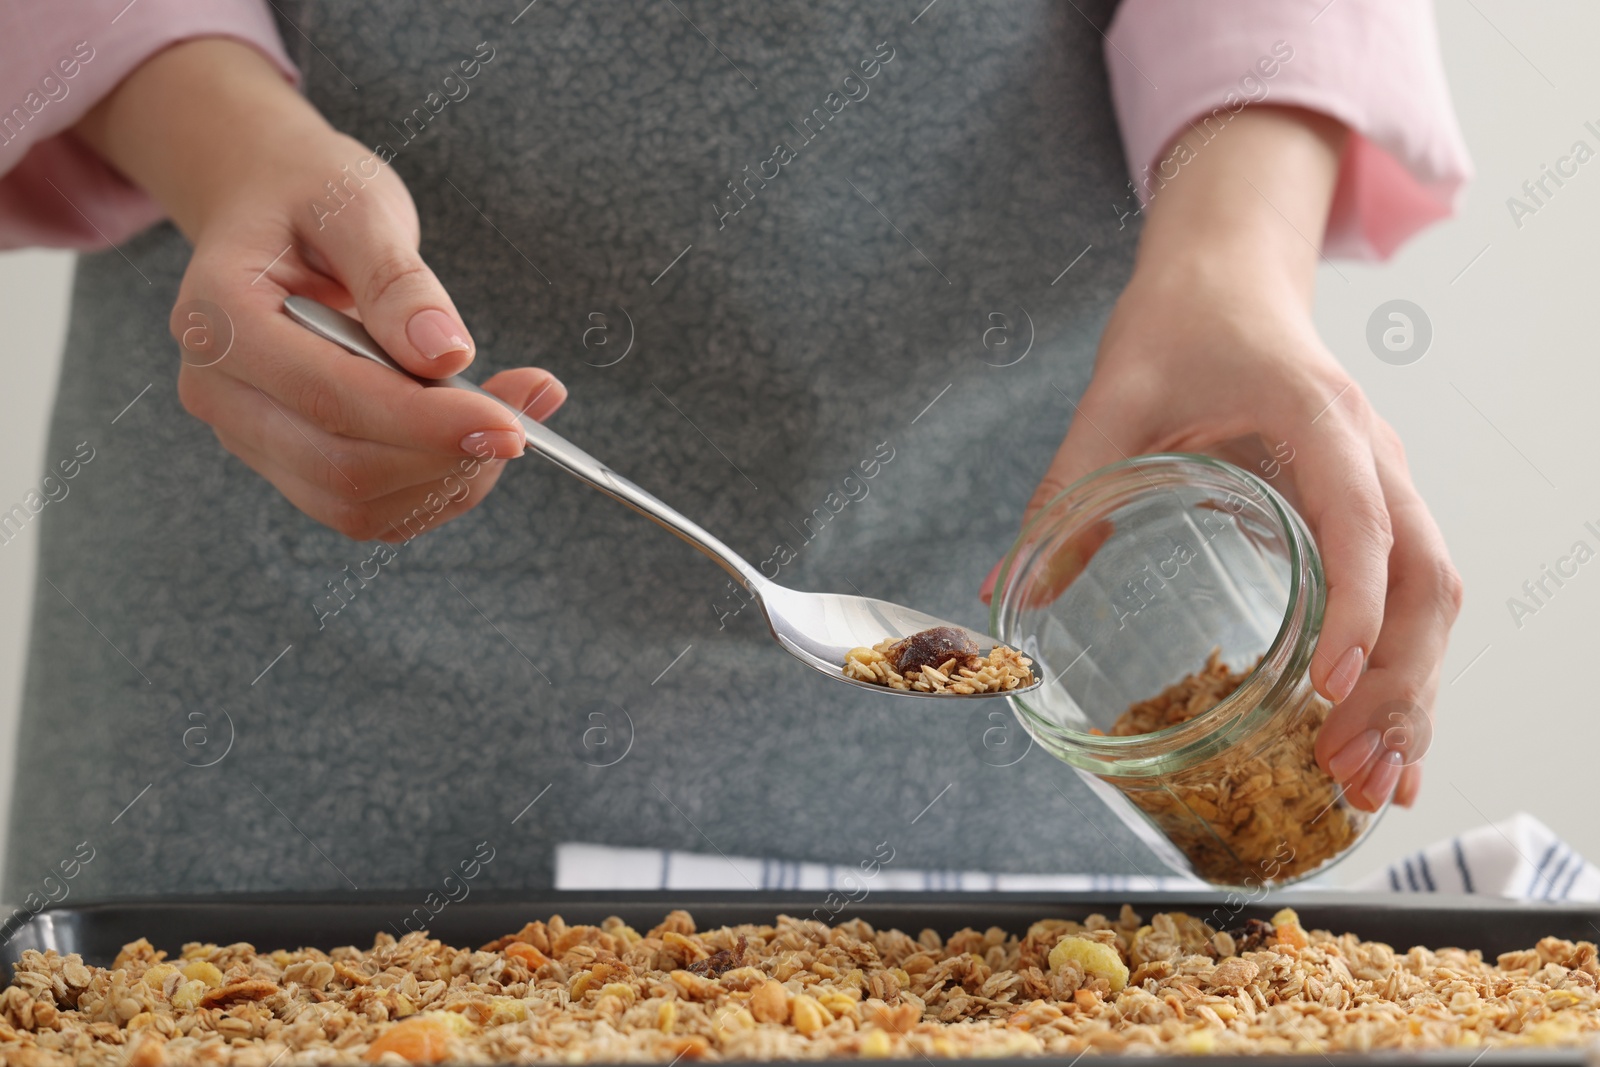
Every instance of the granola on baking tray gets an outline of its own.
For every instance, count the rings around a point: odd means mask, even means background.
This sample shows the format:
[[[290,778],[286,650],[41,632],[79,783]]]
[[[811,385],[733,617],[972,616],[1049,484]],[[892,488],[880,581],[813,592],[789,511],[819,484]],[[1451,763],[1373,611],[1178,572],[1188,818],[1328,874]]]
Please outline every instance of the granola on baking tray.
[[[1076,1056],[1082,1052],[1273,1053],[1576,1046],[1600,1033],[1596,945],[1550,938],[1492,961],[1459,949],[1409,949],[1304,928],[1292,909],[1229,933],[1183,913],[1156,914],[1148,924],[1126,906],[1118,918],[1041,919],[1020,938],[997,928],[911,935],[854,920],[834,926],[800,919],[699,931],[690,915],[677,910],[644,934],[611,917],[599,926],[571,925],[554,916],[476,949],[449,947],[421,932],[377,937],[372,948],[259,952],[250,945],[189,944],[172,960],[142,939],[126,946],[109,969],[86,965],[79,957],[26,951],[0,1001],[0,1059],[18,1066],[229,1064],[283,1067],[315,1063],[512,1063],[991,1056]]]

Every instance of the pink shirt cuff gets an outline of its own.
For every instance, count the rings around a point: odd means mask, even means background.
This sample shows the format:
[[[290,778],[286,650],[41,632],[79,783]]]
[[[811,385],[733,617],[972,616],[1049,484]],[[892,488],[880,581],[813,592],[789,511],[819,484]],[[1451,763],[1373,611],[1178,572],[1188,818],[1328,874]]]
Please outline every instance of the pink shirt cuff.
[[[1123,0],[1108,32],[1105,50],[1113,98],[1136,191],[1144,204],[1176,170],[1176,162],[1161,155],[1176,136],[1193,126],[1203,138],[1219,135],[1233,115],[1252,102],[1304,107],[1336,118],[1351,130],[1328,220],[1324,249],[1330,255],[1383,260],[1418,229],[1455,212],[1473,170],[1448,96],[1430,0],[1234,0],[1226,5],[1168,0]]]
[[[299,75],[285,52],[268,6],[260,0],[53,0],[48,4],[16,3],[0,6],[0,107],[8,109],[0,113],[0,249],[38,245],[89,250],[119,243],[163,217],[161,207],[73,137],[70,128],[141,63],[172,44],[200,37],[228,37],[258,48],[293,82]]]

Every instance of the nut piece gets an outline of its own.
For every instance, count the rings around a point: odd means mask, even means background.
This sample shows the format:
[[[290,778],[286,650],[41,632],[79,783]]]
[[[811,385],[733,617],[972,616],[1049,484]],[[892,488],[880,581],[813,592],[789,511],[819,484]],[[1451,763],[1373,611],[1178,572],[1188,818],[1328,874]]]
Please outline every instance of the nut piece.
[[[749,1006],[751,1013],[757,1021],[764,1023],[781,1023],[789,1016],[788,993],[779,982],[769,979],[753,991]]]
[[[127,1058],[128,1067],[164,1067],[168,1063],[165,1040],[158,1035],[147,1035],[135,1043]]]
[[[880,1058],[886,1058],[892,1054],[892,1041],[887,1032],[877,1029],[867,1031],[862,1037],[859,1049],[860,1057],[873,1059]]]
[[[815,998],[805,994],[794,996],[791,1006],[791,1023],[797,1031],[808,1036],[822,1030],[832,1019],[829,1013]]]
[[[1052,971],[1058,971],[1069,961],[1077,964],[1088,976],[1106,978],[1112,992],[1119,992],[1126,987],[1129,974],[1129,969],[1114,947],[1082,937],[1069,936],[1062,939],[1050,952],[1048,962]]]

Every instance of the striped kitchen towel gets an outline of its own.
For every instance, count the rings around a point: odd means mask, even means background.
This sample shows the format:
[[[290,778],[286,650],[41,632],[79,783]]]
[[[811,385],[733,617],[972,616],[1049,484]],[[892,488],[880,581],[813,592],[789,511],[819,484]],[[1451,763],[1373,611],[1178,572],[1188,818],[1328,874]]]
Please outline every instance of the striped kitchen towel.
[[[886,846],[855,864],[822,864],[662,849],[620,848],[582,843],[563,843],[556,848],[555,887],[560,890],[831,890],[856,900],[865,890],[1108,892],[1206,889],[1201,881],[1182,875],[1022,874],[916,869],[896,865],[893,849]],[[1465,893],[1525,899],[1600,901],[1600,869],[1587,862],[1533,816],[1520,814],[1423,849],[1350,887],[1362,891]]]
[[[1478,828],[1420,850],[1351,886],[1357,890],[1420,893],[1472,894],[1526,900],[1600,902],[1600,868],[1587,861],[1534,816],[1520,812],[1504,820]]]

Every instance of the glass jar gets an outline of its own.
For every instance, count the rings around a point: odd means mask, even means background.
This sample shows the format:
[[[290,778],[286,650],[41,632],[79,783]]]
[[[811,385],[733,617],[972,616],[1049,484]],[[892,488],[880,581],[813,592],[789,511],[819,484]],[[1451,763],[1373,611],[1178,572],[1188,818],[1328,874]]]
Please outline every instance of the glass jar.
[[[1074,768],[1167,864],[1218,886],[1253,888],[1294,882],[1320,872],[1349,851],[1376,822],[1376,816],[1356,808],[1314,758],[1315,737],[1331,706],[1313,690],[1308,671],[1323,615],[1325,588],[1319,553],[1303,520],[1268,482],[1226,461],[1194,454],[1156,454],[1117,463],[1087,476],[1058,495],[1030,521],[1002,565],[992,602],[991,633],[1034,659],[1045,683],[1028,694],[1007,697],[1017,718],[1043,748]],[[1124,712],[1163,722],[1157,698],[1181,680],[1199,674],[1214,693],[1233,691],[1190,719],[1146,733],[1130,733]],[[1212,702],[1203,686],[1194,706]],[[1282,468],[1263,460],[1262,470],[1280,474]]]

